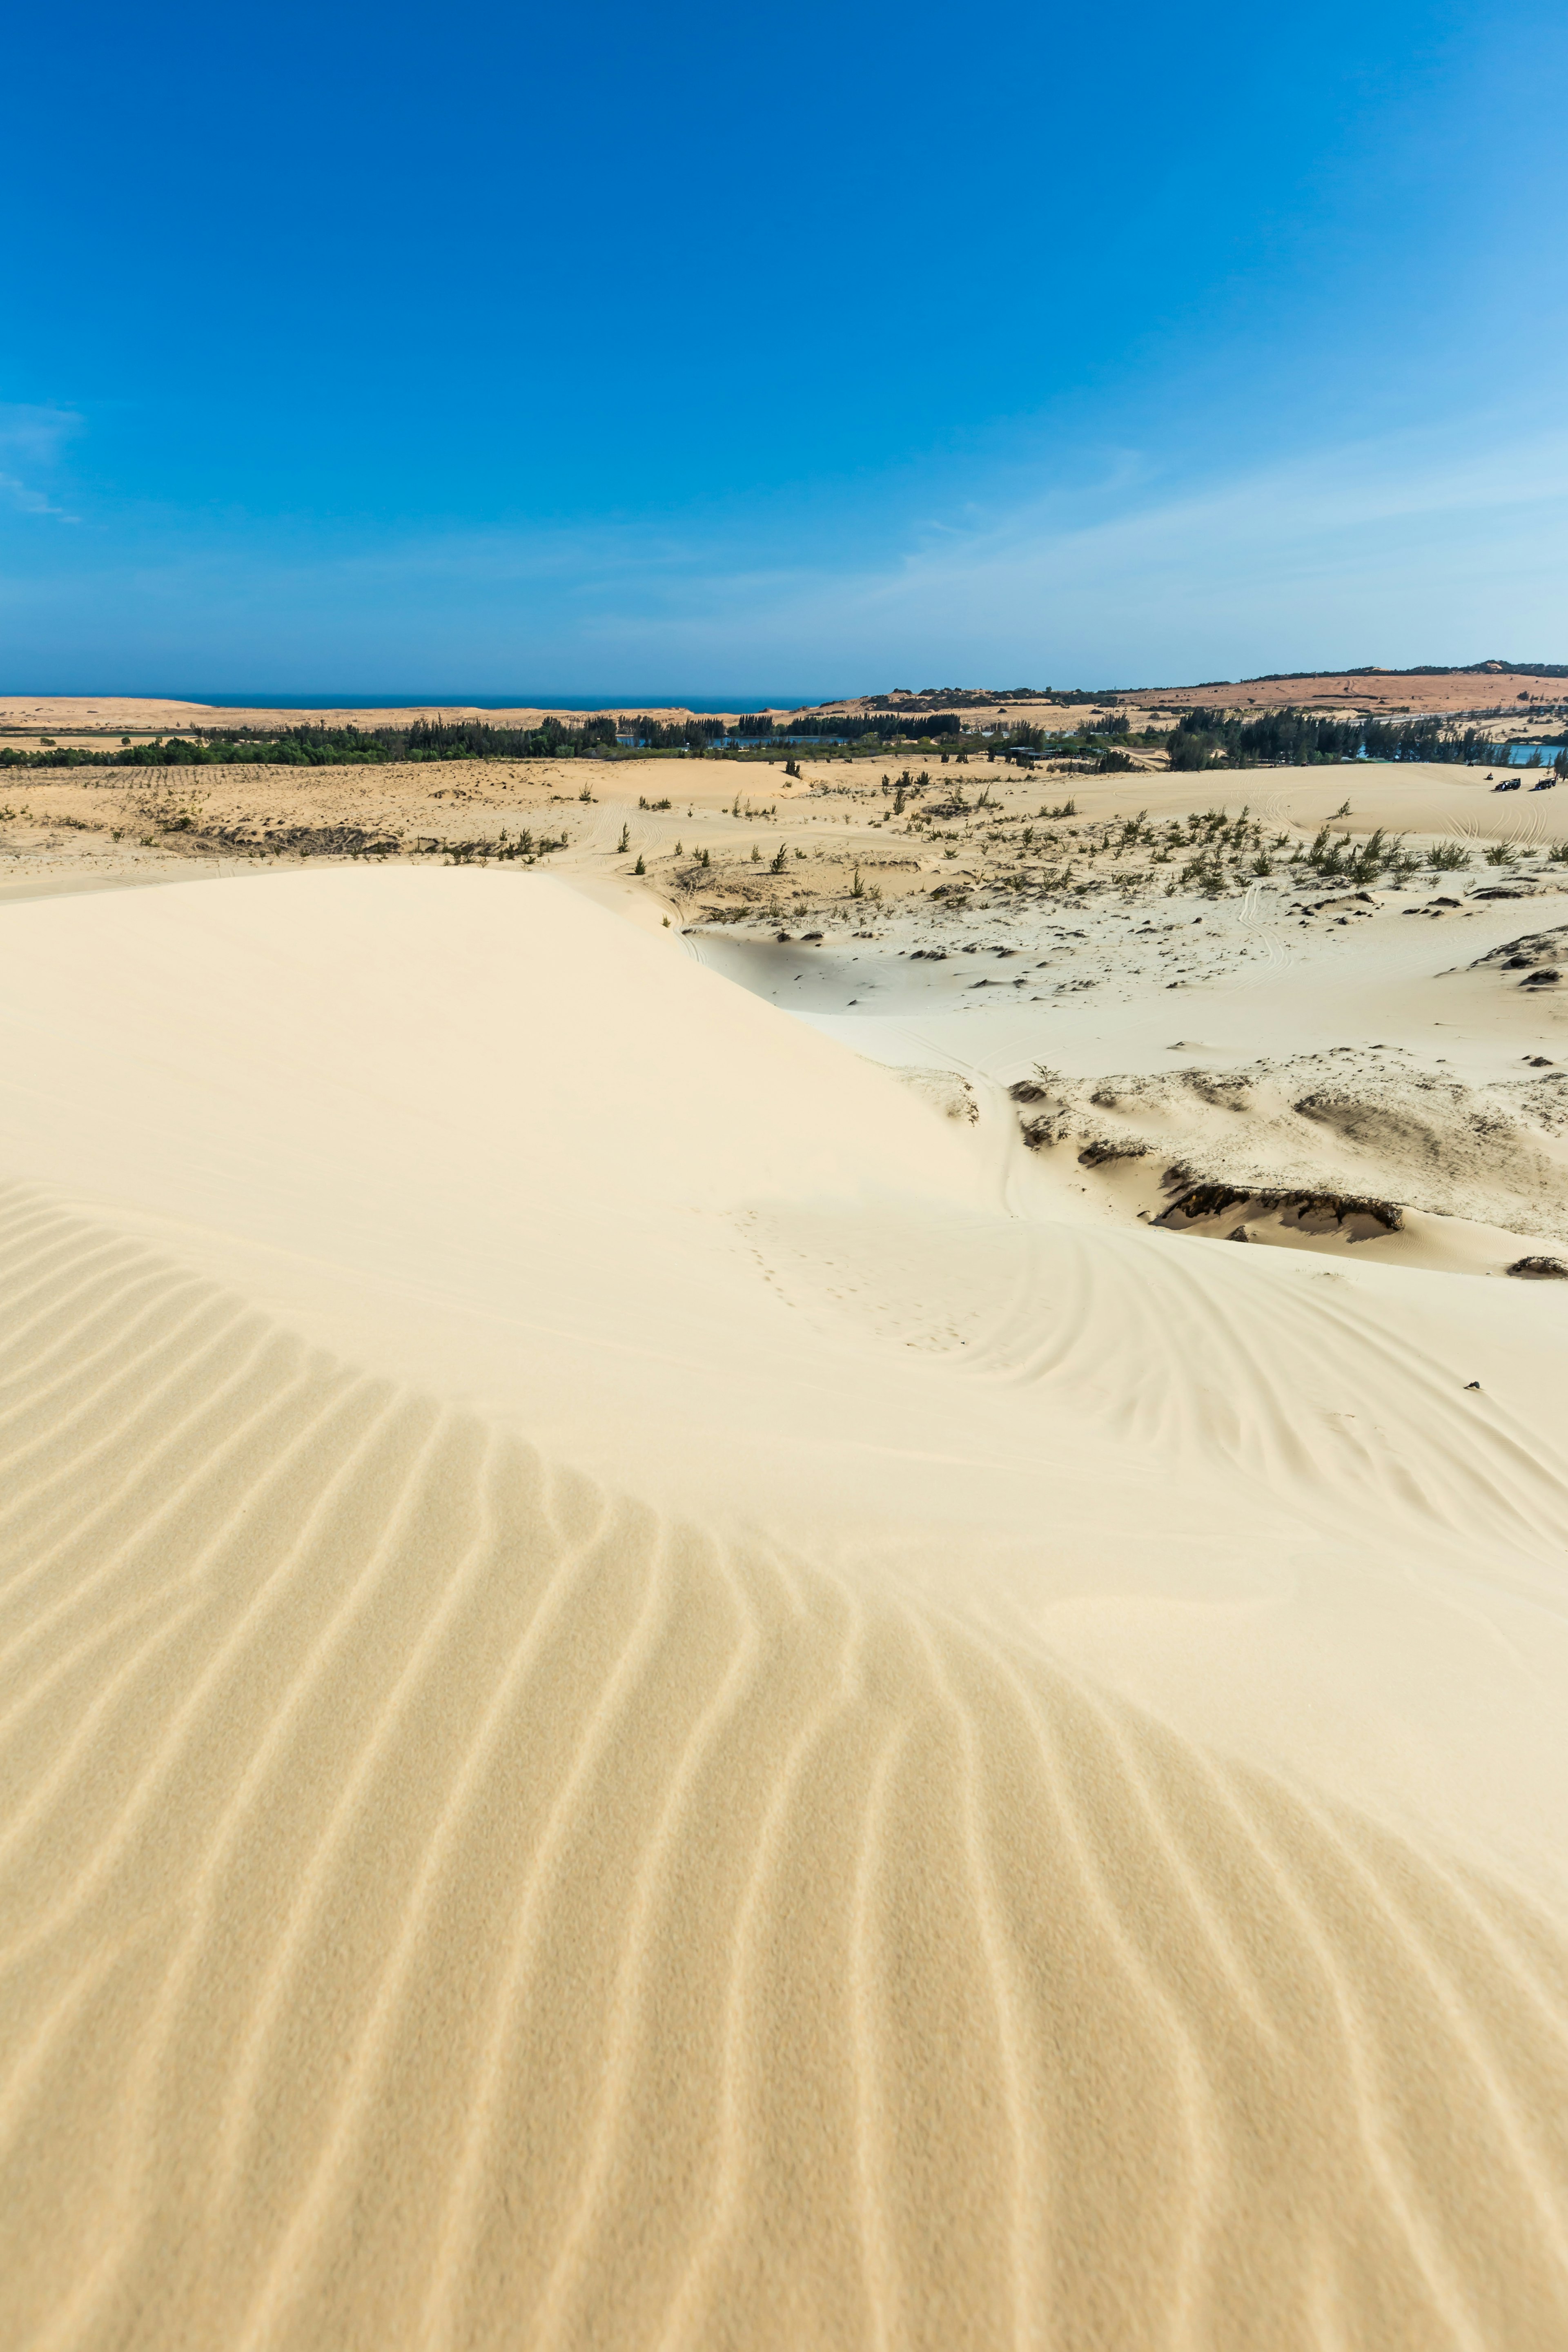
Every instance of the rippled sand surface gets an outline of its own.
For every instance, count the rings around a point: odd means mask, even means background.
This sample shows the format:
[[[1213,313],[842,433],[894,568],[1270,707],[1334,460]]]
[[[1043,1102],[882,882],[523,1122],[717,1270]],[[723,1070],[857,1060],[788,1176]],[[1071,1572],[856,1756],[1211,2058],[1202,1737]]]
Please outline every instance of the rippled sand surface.
[[[342,872],[14,907],[0,935],[0,2231],[5,2340],[31,2347],[1547,2347],[1568,2340],[1568,2054],[1563,1301],[1554,1288],[1339,1264],[1026,1214],[1006,1165],[890,1076],[549,880],[464,872]]]

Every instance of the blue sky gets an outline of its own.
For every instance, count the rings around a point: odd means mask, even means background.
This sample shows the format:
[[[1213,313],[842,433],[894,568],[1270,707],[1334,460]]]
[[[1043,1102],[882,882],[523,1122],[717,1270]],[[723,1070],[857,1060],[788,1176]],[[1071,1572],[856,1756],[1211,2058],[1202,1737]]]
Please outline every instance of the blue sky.
[[[1568,20],[1560,5],[1074,6],[624,7],[158,6],[139,13],[63,0],[10,29],[0,265],[0,691],[811,696],[897,685],[1164,682],[1357,661],[1568,658]]]

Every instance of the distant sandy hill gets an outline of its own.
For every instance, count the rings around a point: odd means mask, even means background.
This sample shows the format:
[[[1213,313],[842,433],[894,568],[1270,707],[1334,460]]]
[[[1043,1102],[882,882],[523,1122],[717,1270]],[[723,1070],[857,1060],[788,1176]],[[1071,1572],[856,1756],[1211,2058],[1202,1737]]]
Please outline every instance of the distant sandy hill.
[[[1191,708],[1257,711],[1287,706],[1340,712],[1454,714],[1568,702],[1568,665],[1526,669],[1492,659],[1461,668],[1424,667],[1400,671],[1372,667],[1336,672],[1281,673],[1250,679],[1106,690],[1097,697],[1064,688],[894,689],[809,706],[768,706],[775,723],[792,717],[819,719],[957,712],[971,728],[999,721],[1061,724],[1064,703],[1079,720],[1116,707],[1156,714]],[[240,709],[169,698],[100,696],[68,697],[0,697],[0,730],[86,737],[101,733],[148,736],[223,728],[392,727],[420,719],[479,719],[500,728],[534,728],[550,716],[572,723],[585,714],[563,706],[487,708],[469,703],[422,703],[395,708],[337,706],[301,710],[260,706]],[[609,714],[627,718],[655,712],[667,724],[697,716],[689,708],[628,701]],[[710,714],[731,727],[747,713],[738,709]]]
[[[1341,712],[1442,714],[1568,700],[1568,665],[1523,669],[1498,659],[1458,668],[1426,667],[1403,671],[1370,667],[1334,672],[1289,672],[1240,680],[1209,680],[1197,684],[1105,690],[1097,696],[1060,687],[984,690],[974,688],[900,689],[820,705],[821,715],[869,716],[887,709],[909,713],[956,710],[973,726],[1000,717],[1032,720],[1070,700],[1076,710],[1134,707],[1152,714],[1193,708],[1250,711],[1289,707]]]
[[[551,716],[568,721],[582,719],[584,712],[559,706],[521,706],[499,709],[459,703],[423,703],[394,708],[341,706],[298,709],[262,707],[237,709],[163,698],[100,697],[0,697],[0,730],[121,731],[136,735],[187,732],[201,729],[316,725],[370,729],[405,725],[417,719],[478,719],[504,728],[532,728]],[[660,715],[675,720],[694,715],[684,707],[661,709]],[[649,706],[627,704],[625,715],[637,715]]]
[[[1495,659],[1459,669],[1425,668],[1401,671],[1365,667],[1333,673],[1285,673],[1238,681],[1209,681],[1194,687],[1137,689],[1117,698],[1143,708],[1173,707],[1259,710],[1284,707],[1420,715],[1492,709],[1510,704],[1560,703],[1568,698],[1568,667],[1520,670]]]

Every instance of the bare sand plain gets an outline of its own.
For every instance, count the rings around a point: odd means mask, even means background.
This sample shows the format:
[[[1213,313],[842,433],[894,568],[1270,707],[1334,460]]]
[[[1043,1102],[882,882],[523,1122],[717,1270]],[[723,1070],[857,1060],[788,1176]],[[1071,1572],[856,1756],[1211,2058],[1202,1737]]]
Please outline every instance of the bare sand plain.
[[[177,777],[16,778],[0,833],[0,2231],[5,2339],[26,2347],[1532,2347],[1568,2339],[1568,1643],[1565,1633],[1568,1190],[1567,805],[1449,768],[1083,778],[970,763],[900,778],[876,762],[553,764]],[[1380,827],[1404,862],[1346,874]]]

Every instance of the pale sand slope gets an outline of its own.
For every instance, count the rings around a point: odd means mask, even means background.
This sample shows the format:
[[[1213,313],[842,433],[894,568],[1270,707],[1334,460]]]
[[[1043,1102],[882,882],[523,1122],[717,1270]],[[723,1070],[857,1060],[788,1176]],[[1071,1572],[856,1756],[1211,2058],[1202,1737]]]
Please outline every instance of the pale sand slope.
[[[1568,2341],[1568,2085],[1563,1299],[1556,1287],[1430,1275],[1020,1214],[1006,1156],[852,1052],[545,878],[461,870],[349,870],[14,905],[0,928],[1,1255],[3,2336],[30,2347],[1543,2347]]]

